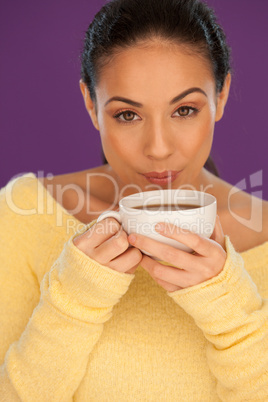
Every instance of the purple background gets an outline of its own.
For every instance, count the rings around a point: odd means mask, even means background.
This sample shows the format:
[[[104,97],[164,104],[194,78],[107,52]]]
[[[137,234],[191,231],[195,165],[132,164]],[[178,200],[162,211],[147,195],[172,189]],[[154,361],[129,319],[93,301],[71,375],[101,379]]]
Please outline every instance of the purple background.
[[[101,147],[98,133],[93,127],[85,110],[78,83],[80,70],[79,56],[85,31],[94,15],[105,2],[101,0],[49,0],[45,1],[29,0],[2,0],[0,6],[0,187],[4,186],[13,176],[30,171],[58,174],[87,169],[101,164]],[[212,154],[223,179],[235,185],[245,177],[248,184],[247,191],[252,192],[256,188],[250,188],[249,176],[259,170],[263,170],[263,186],[257,189],[263,190],[263,198],[268,199],[268,168],[267,164],[268,132],[267,106],[268,70],[267,44],[268,30],[267,18],[268,12],[268,2],[264,0],[207,0],[214,7],[232,48],[234,73],[230,97],[223,120],[216,124]]]

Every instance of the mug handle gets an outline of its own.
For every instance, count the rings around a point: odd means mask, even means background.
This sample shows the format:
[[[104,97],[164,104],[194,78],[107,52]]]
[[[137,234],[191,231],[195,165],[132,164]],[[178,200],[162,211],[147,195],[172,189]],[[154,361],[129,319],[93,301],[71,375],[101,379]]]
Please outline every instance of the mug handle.
[[[121,217],[119,212],[115,211],[108,211],[103,213],[98,217],[97,222],[97,223],[105,219],[106,218],[110,217],[114,218],[121,224],[122,222]]]

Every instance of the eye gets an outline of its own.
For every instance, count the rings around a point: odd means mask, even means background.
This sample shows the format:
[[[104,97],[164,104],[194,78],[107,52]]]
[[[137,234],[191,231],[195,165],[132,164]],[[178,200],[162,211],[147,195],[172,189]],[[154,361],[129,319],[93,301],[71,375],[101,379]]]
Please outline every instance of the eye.
[[[196,114],[198,111],[198,109],[188,106],[182,106],[176,110],[175,113],[178,113],[179,117],[189,117],[193,114]]]
[[[122,111],[113,116],[113,117],[121,122],[125,123],[132,122],[136,120],[140,120],[139,116],[134,112],[130,110],[124,110],[126,111]]]

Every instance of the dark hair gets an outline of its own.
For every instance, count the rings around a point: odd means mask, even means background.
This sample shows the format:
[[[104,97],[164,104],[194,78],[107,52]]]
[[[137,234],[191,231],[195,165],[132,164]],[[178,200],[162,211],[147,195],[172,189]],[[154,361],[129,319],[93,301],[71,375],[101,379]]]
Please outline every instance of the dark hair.
[[[84,46],[81,57],[81,77],[88,87],[92,100],[96,101],[95,87],[97,86],[101,68],[111,60],[112,56],[124,48],[134,45],[141,41],[156,37],[187,46],[187,49],[191,50],[210,61],[215,80],[217,93],[221,92],[227,75],[231,69],[230,62],[230,49],[227,44],[225,35],[221,27],[217,22],[214,12],[208,5],[199,0],[112,0],[102,7],[90,25],[85,36]]]
[[[95,90],[98,80],[98,74],[103,66],[107,63],[114,54],[122,49],[135,44],[139,41],[155,37],[159,37],[174,42],[186,45],[206,58],[211,62],[215,78],[217,91],[221,92],[226,76],[231,69],[230,62],[230,49],[227,44],[225,34],[217,21],[213,10],[199,0],[112,0],[102,7],[90,25],[86,33],[81,59],[82,64],[81,73],[81,78],[87,85],[92,99],[95,100]]]

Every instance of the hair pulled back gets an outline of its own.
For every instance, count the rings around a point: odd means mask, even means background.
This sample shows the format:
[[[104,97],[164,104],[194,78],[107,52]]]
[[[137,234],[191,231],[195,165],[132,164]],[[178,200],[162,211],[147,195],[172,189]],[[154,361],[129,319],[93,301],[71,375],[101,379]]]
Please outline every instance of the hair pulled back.
[[[200,0],[112,0],[102,7],[90,25],[85,36],[84,46],[81,58],[81,77],[88,87],[92,100],[96,100],[95,90],[101,69],[111,58],[116,52],[150,38],[157,37],[180,44],[186,45],[195,52],[206,58],[211,64],[215,79],[217,93],[221,91],[226,77],[230,69],[230,50],[226,42],[225,34],[217,21],[213,10]]]
[[[185,45],[187,49],[207,59],[210,64],[215,80],[215,88],[218,94],[222,90],[227,74],[231,71],[230,58],[230,49],[226,42],[226,37],[216,18],[214,11],[205,3],[200,0],[111,0],[101,8],[88,28],[85,35],[84,45],[81,57],[81,78],[88,88],[92,100],[96,103],[96,95],[95,91],[102,68],[111,61],[112,57],[123,49],[134,45],[142,41],[158,38],[181,45]],[[210,155],[204,167],[219,177],[219,173]],[[103,162],[108,163],[104,155]]]

